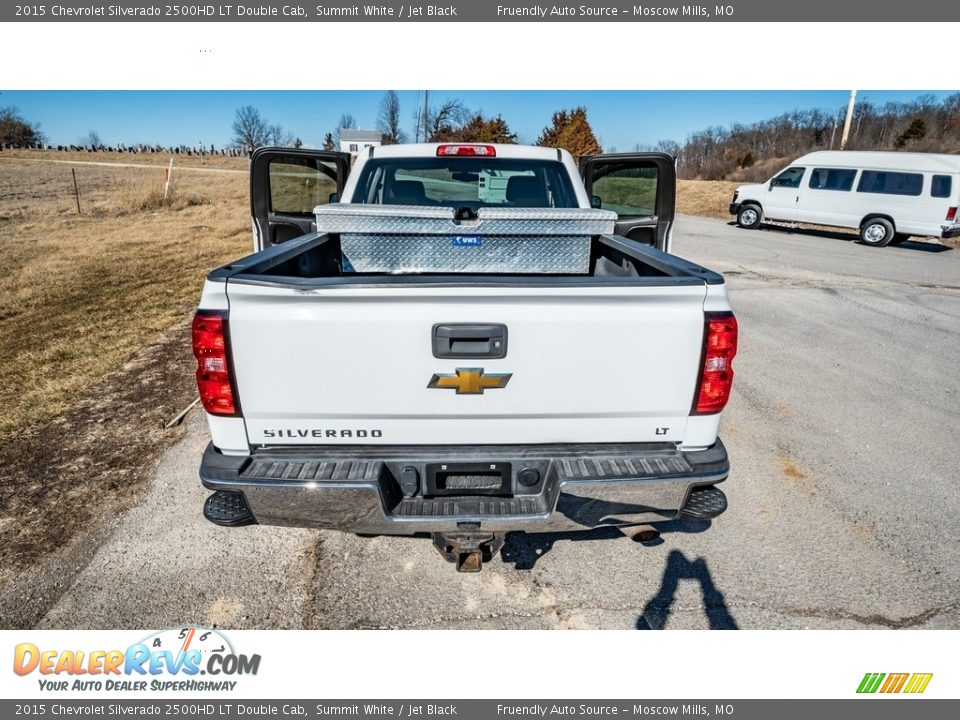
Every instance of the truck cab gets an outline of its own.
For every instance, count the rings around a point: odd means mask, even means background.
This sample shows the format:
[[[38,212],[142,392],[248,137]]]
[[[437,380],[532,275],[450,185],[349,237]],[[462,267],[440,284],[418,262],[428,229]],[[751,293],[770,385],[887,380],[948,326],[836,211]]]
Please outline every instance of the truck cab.
[[[251,211],[254,223],[254,251],[259,251],[314,230],[314,208],[331,203],[488,206],[607,208],[617,212],[616,234],[669,252],[675,208],[676,176],[674,158],[664,153],[624,153],[581,158],[578,164],[566,150],[512,145],[442,144],[380,146],[368,149],[354,160],[351,155],[339,152],[284,148],[260,148],[251,158]],[[540,177],[542,191],[538,196],[535,185],[527,196],[518,195],[525,184],[522,179],[514,180],[513,199],[508,198],[508,186],[512,177],[537,175],[531,168],[509,170],[504,161],[514,159],[560,164],[570,181],[570,198],[548,197],[547,177]],[[368,166],[393,160],[392,167],[385,170],[369,196],[358,193],[358,182]],[[483,155],[452,154],[445,158],[455,164],[444,170],[428,167],[420,172],[414,165],[435,165],[440,151],[466,153],[482,147],[496,163],[483,168]],[[463,169],[458,171],[454,165],[458,162]]]

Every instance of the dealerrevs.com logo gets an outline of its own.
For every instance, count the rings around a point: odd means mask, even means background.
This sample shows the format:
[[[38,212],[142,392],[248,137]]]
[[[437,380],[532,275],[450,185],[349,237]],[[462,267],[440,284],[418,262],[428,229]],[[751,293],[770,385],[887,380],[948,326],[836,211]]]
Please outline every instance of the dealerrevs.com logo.
[[[15,645],[13,672],[20,676],[36,675],[41,691],[104,691],[127,692],[156,691],[233,691],[237,685],[236,677],[257,675],[262,656],[237,653],[230,642],[221,632],[197,627],[183,627],[158,632],[121,650],[45,649],[28,642]]]

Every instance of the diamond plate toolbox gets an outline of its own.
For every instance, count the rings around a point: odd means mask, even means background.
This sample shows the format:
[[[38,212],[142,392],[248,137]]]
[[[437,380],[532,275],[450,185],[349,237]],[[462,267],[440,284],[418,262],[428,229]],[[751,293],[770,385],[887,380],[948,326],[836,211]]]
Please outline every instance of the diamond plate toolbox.
[[[592,235],[611,233],[616,215],[609,211],[589,209],[480,208],[475,220],[456,221],[453,207],[354,205],[344,204],[316,207],[318,233],[340,233],[344,272],[401,274],[415,273],[588,274]]]
[[[544,236],[420,235],[371,235],[350,233],[340,235],[344,272],[401,274],[432,273],[521,274],[587,274],[589,270],[591,236]]]

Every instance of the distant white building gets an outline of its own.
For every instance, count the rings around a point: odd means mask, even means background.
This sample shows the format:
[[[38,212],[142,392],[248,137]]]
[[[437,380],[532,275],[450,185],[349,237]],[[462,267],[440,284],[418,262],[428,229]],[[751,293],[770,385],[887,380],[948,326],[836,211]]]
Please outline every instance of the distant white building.
[[[379,131],[358,129],[342,128],[340,131],[340,151],[356,156],[361,152],[370,147],[380,146],[382,143],[382,135]]]

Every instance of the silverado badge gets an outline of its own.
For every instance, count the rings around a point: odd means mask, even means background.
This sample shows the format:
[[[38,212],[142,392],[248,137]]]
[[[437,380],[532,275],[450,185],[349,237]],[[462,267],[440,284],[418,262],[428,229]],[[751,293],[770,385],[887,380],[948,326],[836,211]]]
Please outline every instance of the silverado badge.
[[[499,373],[485,374],[483,368],[457,368],[455,374],[435,373],[428,384],[427,388],[455,389],[457,394],[483,394],[485,389],[496,389],[505,387],[512,376],[512,373],[501,374]]]

